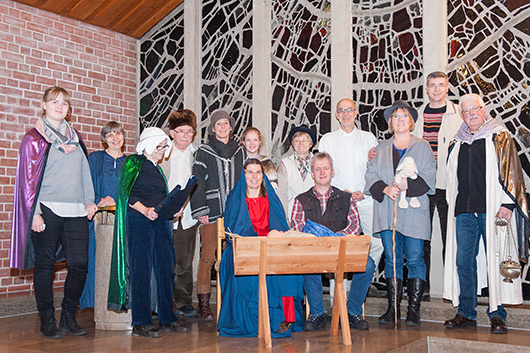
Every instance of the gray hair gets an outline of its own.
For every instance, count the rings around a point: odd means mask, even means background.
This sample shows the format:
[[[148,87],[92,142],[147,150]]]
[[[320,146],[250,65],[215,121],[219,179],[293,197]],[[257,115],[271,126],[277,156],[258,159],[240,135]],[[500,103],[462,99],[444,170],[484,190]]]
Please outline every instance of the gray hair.
[[[316,152],[311,159],[310,164],[310,168],[312,172],[313,170],[313,166],[316,160],[324,159],[328,159],[330,162],[332,169],[333,170],[334,170],[333,165],[333,160],[330,154],[326,152]]]
[[[122,125],[115,121],[111,121],[107,123],[106,123],[104,127],[102,128],[100,133],[102,138],[103,142],[107,143],[106,136],[108,134],[112,132],[120,133],[124,136],[125,136],[125,132],[122,126]]]
[[[461,111],[462,109],[462,105],[464,102],[471,101],[477,101],[481,108],[482,107],[486,106],[481,96],[477,94],[473,93],[471,93],[462,96],[459,101],[459,107]]]

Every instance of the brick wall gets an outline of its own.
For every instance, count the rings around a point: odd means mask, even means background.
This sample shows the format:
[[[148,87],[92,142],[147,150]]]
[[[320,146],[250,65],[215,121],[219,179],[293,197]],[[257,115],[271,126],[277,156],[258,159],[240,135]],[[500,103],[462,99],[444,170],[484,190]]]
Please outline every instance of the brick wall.
[[[0,297],[32,293],[32,271],[19,271],[8,267],[13,195],[18,149],[24,133],[33,126],[41,111],[42,94],[46,88],[56,85],[66,88],[72,95],[72,114],[69,120],[82,135],[90,152],[103,148],[99,134],[101,127],[111,119],[121,123],[126,131],[126,153],[132,153],[134,144],[135,132],[136,88],[136,39],[127,36],[7,0],[0,0]],[[54,287],[62,287],[65,275],[64,264],[58,264]]]

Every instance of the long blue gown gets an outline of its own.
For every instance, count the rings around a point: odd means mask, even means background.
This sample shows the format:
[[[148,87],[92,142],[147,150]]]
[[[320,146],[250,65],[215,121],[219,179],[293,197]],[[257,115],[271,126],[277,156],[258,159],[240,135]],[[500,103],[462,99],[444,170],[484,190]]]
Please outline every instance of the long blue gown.
[[[116,201],[119,175],[121,166],[126,157],[125,155],[117,159],[115,159],[103,150],[91,152],[88,156],[95,194],[95,203],[98,204],[103,197],[110,196]],[[95,279],[95,230],[94,221],[89,222],[89,248],[88,269],[86,281],[80,301],[81,310],[90,307],[94,307]]]
[[[223,253],[220,265],[220,283],[222,295],[222,304],[217,328],[220,336],[243,337],[256,337],[258,333],[258,317],[259,283],[258,276],[235,276],[234,271],[232,242],[229,238],[228,243]],[[292,332],[303,331],[304,322],[302,304],[303,296],[303,277],[299,275],[268,275],[267,281],[270,321],[272,337],[290,337]],[[225,228],[231,232],[243,236],[258,236],[250,220],[247,204],[245,200],[246,184],[243,171],[239,181],[228,197],[225,210]],[[285,231],[289,229],[282,205],[271,184],[265,176],[265,181],[269,203],[269,224],[270,230],[276,230]],[[294,297],[295,313],[295,321],[285,333],[276,333],[284,319],[284,314],[282,304],[282,297]]]

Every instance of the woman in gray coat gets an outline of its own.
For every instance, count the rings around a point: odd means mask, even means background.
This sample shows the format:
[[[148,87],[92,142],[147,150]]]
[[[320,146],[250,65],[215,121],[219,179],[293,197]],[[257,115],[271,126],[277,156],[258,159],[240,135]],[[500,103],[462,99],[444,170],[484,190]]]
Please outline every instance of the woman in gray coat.
[[[400,316],[399,309],[401,298],[403,274],[403,263],[405,258],[408,271],[407,287],[409,302],[406,322],[407,326],[418,326],[420,321],[420,306],[426,274],[426,267],[423,256],[423,242],[431,238],[428,194],[434,194],[436,165],[431,146],[425,141],[410,134],[418,115],[417,111],[404,101],[398,101],[384,111],[385,118],[394,137],[382,142],[376,148],[376,157],[368,163],[366,178],[366,193],[371,194],[374,200],[373,234],[382,238],[385,256],[385,271],[388,300],[388,310],[379,319],[380,324],[394,323],[394,300],[397,299],[398,321]],[[412,204],[405,208],[397,207],[397,216],[395,240],[396,270],[396,282],[394,284],[392,228],[394,220],[394,207],[401,192],[405,192],[407,203]],[[401,163],[407,157],[411,157],[416,165],[416,176],[404,177],[400,181],[394,176],[402,167]],[[397,296],[394,295],[394,288],[397,288]]]

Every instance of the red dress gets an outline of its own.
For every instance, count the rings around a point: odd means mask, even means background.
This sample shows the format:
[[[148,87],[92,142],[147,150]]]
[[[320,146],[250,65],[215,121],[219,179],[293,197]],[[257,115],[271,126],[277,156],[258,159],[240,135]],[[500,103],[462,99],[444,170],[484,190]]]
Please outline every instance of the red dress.
[[[253,198],[245,198],[247,205],[251,222],[258,236],[267,236],[269,232],[269,204],[268,199],[265,195],[261,197]],[[285,320],[287,322],[294,322],[295,318],[294,301],[293,297],[282,297]]]

